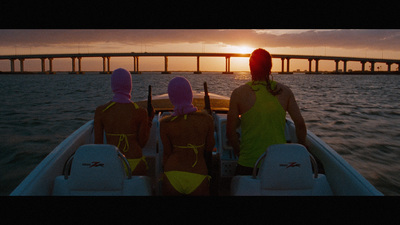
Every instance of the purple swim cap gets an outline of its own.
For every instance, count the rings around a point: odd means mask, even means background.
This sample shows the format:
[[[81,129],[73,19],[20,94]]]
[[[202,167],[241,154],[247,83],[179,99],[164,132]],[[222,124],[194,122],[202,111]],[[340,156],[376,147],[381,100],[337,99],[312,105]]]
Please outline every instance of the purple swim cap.
[[[111,76],[111,87],[114,94],[112,101],[114,102],[123,103],[131,103],[130,97],[131,99],[132,83],[132,78],[130,72],[122,68],[117,68],[119,69],[114,70]]]
[[[192,103],[193,99],[193,95],[191,86],[189,82],[186,78],[182,77],[175,77],[169,82],[168,89],[168,95],[171,102],[174,106],[174,112],[171,116],[178,116],[187,114],[193,112],[197,111],[197,109]]]

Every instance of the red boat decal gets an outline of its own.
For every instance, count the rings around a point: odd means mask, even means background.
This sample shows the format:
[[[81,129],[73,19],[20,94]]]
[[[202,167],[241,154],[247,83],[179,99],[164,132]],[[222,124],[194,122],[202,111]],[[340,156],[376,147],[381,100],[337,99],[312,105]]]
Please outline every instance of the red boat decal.
[[[96,167],[100,167],[98,166],[104,167],[104,163],[102,163],[94,161],[95,162],[91,162],[91,164],[89,163],[82,163],[82,166],[89,166],[89,168]]]
[[[300,164],[296,162],[290,162],[287,164],[280,164],[280,166],[285,166],[286,168],[293,167],[300,167],[301,164]]]

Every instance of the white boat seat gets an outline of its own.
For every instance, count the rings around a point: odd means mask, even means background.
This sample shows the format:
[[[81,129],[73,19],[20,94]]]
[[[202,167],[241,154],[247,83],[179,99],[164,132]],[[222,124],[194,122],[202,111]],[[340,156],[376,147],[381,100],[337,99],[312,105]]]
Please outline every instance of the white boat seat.
[[[123,163],[129,164],[124,156],[119,152],[118,148],[112,145],[102,144],[81,145],[70,160],[71,164],[66,166],[64,170],[64,175],[56,177],[53,190],[53,195],[72,195],[95,196],[105,195],[124,196],[146,196],[151,195],[151,191],[150,178],[143,176],[135,176],[127,175]],[[70,176],[67,175],[70,168]]]
[[[324,174],[318,174],[318,169],[315,160],[303,145],[297,144],[280,144],[270,146],[257,162],[254,167],[253,176],[236,176],[232,179],[231,186],[232,195],[240,196],[244,195],[271,196],[297,196],[334,195]],[[259,169],[258,175],[255,174],[258,164],[265,158]],[[314,172],[312,168],[311,162],[313,162]]]

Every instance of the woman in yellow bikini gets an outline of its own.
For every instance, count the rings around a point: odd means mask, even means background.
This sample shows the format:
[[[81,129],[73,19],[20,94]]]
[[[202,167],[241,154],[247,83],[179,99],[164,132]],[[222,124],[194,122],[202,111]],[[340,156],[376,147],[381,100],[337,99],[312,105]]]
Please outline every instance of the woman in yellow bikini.
[[[192,90],[189,81],[182,77],[175,77],[170,82],[168,86],[168,92],[169,98],[174,107],[174,114],[163,118],[160,122],[160,134],[164,150],[163,161],[164,166],[163,185],[163,195],[210,195],[209,186],[211,177],[208,174],[211,164],[211,154],[215,143],[214,136],[214,126],[212,117],[206,113],[202,112],[197,112],[197,108],[192,105],[193,97]]]
[[[95,144],[101,144],[105,143],[115,145],[120,149],[121,153],[125,155],[129,163],[132,170],[132,175],[146,175],[147,171],[147,163],[144,156],[142,154],[142,149],[148,141],[150,129],[154,115],[152,111],[152,117],[148,118],[147,110],[139,107],[137,104],[131,101],[132,79],[130,72],[124,69],[120,68],[113,71],[111,78],[111,87],[114,94],[113,99],[109,102],[96,108],[94,119]],[[102,140],[105,132],[106,141]]]

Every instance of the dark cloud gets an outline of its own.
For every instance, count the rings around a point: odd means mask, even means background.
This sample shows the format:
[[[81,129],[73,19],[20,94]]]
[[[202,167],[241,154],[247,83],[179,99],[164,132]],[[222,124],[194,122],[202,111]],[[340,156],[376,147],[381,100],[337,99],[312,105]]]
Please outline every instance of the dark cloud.
[[[56,30],[0,30],[0,46],[29,46],[33,47],[40,46],[49,46],[53,45],[62,46],[67,46],[73,44],[85,44],[112,43],[133,44],[131,45],[144,44],[187,43],[221,44],[236,45],[250,45],[254,47],[264,46],[273,47],[318,47],[322,46],[340,48],[376,49],[381,50],[400,50],[400,30],[309,30],[290,32],[286,33],[275,30],[268,32],[258,32],[254,30],[205,30],[201,29],[187,30],[169,30],[165,29],[151,30],[67,30]]]

